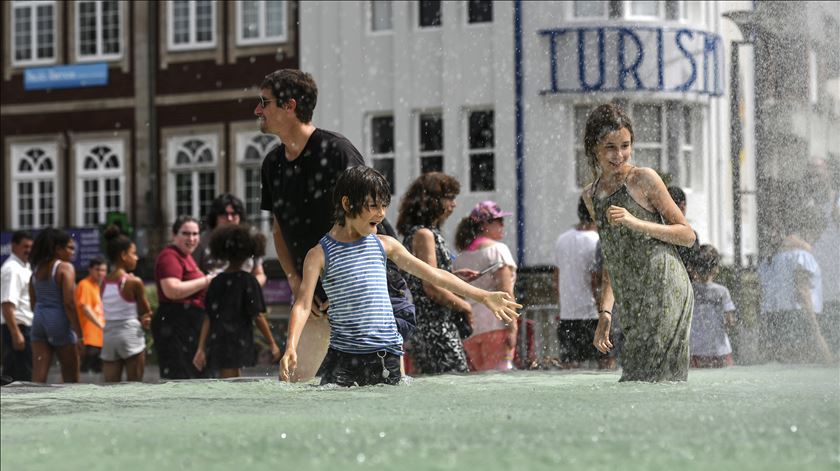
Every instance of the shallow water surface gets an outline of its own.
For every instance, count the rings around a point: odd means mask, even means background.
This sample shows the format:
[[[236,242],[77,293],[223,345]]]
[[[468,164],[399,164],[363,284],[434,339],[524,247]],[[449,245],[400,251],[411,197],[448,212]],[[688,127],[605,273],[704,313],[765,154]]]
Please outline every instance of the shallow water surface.
[[[840,470],[840,372],[835,368],[768,365],[711,370],[691,370],[687,384],[618,383],[618,373],[537,371],[461,376],[416,377],[397,387],[325,388],[256,378],[233,381],[189,381],[158,384],[80,385],[61,387],[6,387],[0,390],[0,464],[3,470],[38,469],[242,469],[396,469],[639,469]]]

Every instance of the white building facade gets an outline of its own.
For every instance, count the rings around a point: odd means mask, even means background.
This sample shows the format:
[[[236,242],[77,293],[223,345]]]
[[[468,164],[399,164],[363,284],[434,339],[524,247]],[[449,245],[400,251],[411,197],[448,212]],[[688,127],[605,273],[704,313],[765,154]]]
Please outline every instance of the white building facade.
[[[750,9],[750,2],[619,1],[590,2],[526,2],[518,1],[302,2],[300,10],[300,68],[313,74],[320,88],[315,125],[343,133],[364,153],[366,161],[391,177],[395,195],[388,218],[396,220],[399,199],[411,181],[425,171],[440,170],[458,178],[462,186],[456,211],[443,231],[453,241],[455,224],[478,201],[491,199],[516,214],[508,220],[506,241],[524,266],[550,265],[555,237],[577,222],[576,209],[581,188],[593,178],[583,156],[582,133],[587,114],[596,105],[615,100],[634,119],[636,165],[652,166],[685,190],[688,200],[688,219],[704,243],[712,243],[730,260],[733,253],[732,191],[729,143],[729,41],[741,39],[737,29],[720,15],[728,9]],[[755,254],[755,219],[743,218],[743,253]],[[752,152],[747,131],[742,188],[749,189]],[[750,107],[750,85],[743,85],[746,108]],[[743,203],[745,216],[751,210],[749,201]],[[750,58],[741,53],[741,67],[747,62]]]

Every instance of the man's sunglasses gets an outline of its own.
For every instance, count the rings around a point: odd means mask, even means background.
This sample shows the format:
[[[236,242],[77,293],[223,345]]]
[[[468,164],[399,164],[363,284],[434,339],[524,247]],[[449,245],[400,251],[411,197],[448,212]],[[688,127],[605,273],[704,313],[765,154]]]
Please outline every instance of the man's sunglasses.
[[[272,102],[276,102],[278,100],[273,100],[267,99],[260,95],[258,98],[259,104],[261,108],[266,108],[267,104]]]

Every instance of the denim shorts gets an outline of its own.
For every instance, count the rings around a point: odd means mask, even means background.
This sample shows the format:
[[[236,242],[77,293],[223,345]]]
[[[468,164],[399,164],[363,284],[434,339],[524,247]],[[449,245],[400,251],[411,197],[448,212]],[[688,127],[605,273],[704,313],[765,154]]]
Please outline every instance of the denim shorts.
[[[383,351],[366,354],[352,354],[329,348],[321,368],[323,373],[320,385],[335,384],[342,386],[362,386],[378,384],[385,384],[394,385],[398,384],[401,378],[400,363],[400,356],[389,352]],[[387,370],[387,377],[382,373]]]

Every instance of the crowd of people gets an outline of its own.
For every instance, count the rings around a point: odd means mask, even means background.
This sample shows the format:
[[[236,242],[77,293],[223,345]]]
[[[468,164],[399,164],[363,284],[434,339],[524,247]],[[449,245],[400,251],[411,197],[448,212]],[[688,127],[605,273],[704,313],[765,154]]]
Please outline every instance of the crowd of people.
[[[384,175],[364,165],[363,155],[342,135],[312,125],[318,89],[309,73],[283,68],[264,77],[255,114],[262,132],[278,136],[281,144],[268,152],[263,163],[261,207],[273,215],[272,241],[293,297],[285,353],[280,350],[266,318],[264,257],[267,238],[245,222],[243,201],[231,193],[218,196],[202,219],[179,214],[171,227],[171,241],[158,253],[153,269],[159,307],[153,313],[142,280],[132,274],[138,263],[136,244],[115,225],[104,230],[106,259],[91,259],[86,277],[78,282],[72,262],[76,242],[63,230],[46,227],[35,236],[20,230],[13,235],[10,256],[2,268],[3,380],[45,382],[56,356],[64,383],[80,381],[80,371],[102,372],[105,382],[143,381],[147,349],[155,351],[162,379],[233,378],[256,361],[255,328],[262,334],[283,381],[308,381],[317,375],[323,385],[397,384],[404,375],[513,370],[521,306],[513,298],[518,268],[509,248],[503,243],[506,212],[494,201],[479,202],[458,221],[452,253],[440,227],[457,212],[458,179],[440,172],[424,173],[411,183],[399,203],[396,231],[384,215],[393,194]],[[666,185],[653,169],[632,165],[633,123],[620,107],[607,103],[592,111],[585,126],[584,147],[593,178],[578,200],[578,224],[559,235],[555,247],[555,288],[559,295],[557,334],[561,368],[622,368],[621,381],[685,381],[689,367],[722,367],[734,364],[729,336],[737,323],[737,309],[727,288],[715,282],[721,258],[714,246],[703,244],[686,220],[686,192]],[[762,288],[760,330],[769,361],[837,361],[836,317],[820,313],[840,309],[836,279],[821,276],[818,248],[837,239],[840,204],[835,193],[827,211],[817,212],[779,238],[778,249],[758,267]]]

